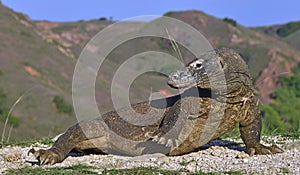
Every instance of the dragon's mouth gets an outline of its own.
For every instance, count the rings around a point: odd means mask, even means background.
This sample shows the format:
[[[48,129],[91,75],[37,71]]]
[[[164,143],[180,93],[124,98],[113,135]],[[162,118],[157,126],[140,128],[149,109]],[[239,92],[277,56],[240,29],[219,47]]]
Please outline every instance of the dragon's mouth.
[[[196,77],[191,73],[189,69],[185,68],[184,68],[170,74],[168,80],[168,85],[174,88],[178,89],[191,87],[196,85]]]

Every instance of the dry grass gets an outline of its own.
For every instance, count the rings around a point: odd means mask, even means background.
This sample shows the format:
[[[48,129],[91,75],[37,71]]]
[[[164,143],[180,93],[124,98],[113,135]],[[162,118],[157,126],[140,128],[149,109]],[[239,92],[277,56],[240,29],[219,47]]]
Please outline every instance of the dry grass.
[[[5,141],[6,136],[5,138],[7,128],[8,126],[8,122],[11,115],[13,111],[16,106],[27,93],[31,90],[33,89],[31,87],[30,89],[23,93],[14,103],[10,108],[10,109],[6,117],[6,118],[3,129],[2,133],[1,142],[4,143],[8,143],[10,139],[11,134],[13,127],[14,126],[10,126],[10,130],[9,128],[7,139]]]
[[[172,47],[176,54],[178,59],[183,63],[183,60],[181,52],[176,41],[173,36],[169,33],[168,29],[165,29],[169,39],[171,43]]]

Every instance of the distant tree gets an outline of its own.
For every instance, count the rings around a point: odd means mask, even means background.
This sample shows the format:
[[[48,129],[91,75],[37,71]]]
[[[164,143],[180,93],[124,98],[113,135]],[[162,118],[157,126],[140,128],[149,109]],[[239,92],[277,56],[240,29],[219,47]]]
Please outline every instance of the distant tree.
[[[103,17],[99,18],[99,21],[107,21],[107,18]]]
[[[237,22],[234,20],[226,17],[226,18],[223,19],[223,21],[228,23],[234,26],[237,26]]]

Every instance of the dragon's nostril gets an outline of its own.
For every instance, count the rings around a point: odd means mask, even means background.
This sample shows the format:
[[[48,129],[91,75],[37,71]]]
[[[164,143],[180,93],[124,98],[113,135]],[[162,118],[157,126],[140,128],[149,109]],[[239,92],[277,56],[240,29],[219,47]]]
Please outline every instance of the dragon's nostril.
[[[183,75],[181,72],[179,74],[175,74],[175,79],[178,80],[182,79]]]

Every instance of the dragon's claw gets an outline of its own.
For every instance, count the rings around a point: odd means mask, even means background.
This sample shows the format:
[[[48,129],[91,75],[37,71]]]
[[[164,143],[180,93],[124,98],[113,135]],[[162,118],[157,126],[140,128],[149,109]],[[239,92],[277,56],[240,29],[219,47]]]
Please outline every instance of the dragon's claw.
[[[261,144],[257,144],[257,145],[247,148],[246,152],[251,156],[256,155],[266,155],[270,154],[272,155],[277,153],[281,153],[284,152],[282,149],[275,145],[269,146],[265,146]]]
[[[33,148],[29,150],[28,154],[31,153],[32,153],[39,162],[40,165],[43,165],[48,164],[53,165],[53,164],[61,162],[63,160],[60,157],[60,155],[54,151],[50,149],[48,150],[41,149],[37,151]]]

